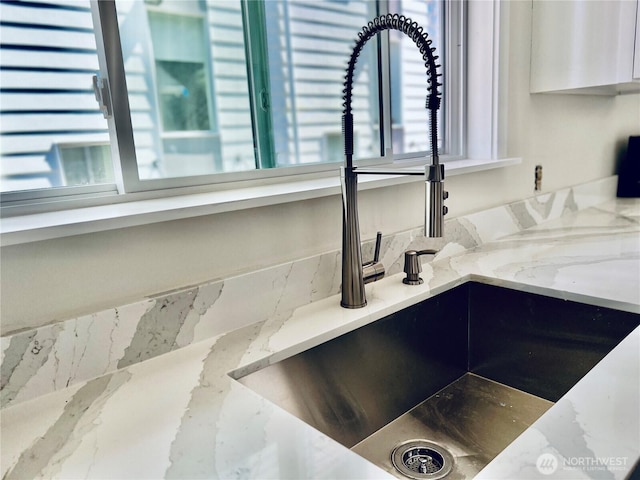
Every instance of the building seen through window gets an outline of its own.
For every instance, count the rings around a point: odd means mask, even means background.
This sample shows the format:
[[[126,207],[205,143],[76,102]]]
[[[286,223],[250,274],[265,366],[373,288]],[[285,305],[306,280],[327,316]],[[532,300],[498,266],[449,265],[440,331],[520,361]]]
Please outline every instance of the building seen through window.
[[[101,72],[90,0],[51,0],[39,2],[3,1],[0,31],[1,186],[2,192],[115,183],[112,161],[134,161],[139,181],[183,178],[268,169],[332,164],[342,161],[341,122],[344,71],[359,28],[380,13],[377,2],[366,0],[279,0],[261,1],[229,0],[119,0],[115,1],[121,51],[117,52],[124,68],[127,91],[112,91],[111,96],[126,95],[133,135],[133,159],[111,155],[118,129],[110,129],[94,97],[91,78]],[[388,36],[390,58],[379,60],[380,45],[369,41],[358,61],[354,86],[355,158],[381,158],[391,146],[395,155],[428,150],[427,112],[424,107],[427,80],[422,58],[412,41],[397,31]],[[417,21],[429,32],[437,49],[443,47],[442,3],[434,0],[398,0],[389,2],[390,8]],[[390,75],[390,122],[386,128],[380,107],[382,97],[379,68],[387,62]],[[384,128],[392,129],[392,145],[383,145]]]
[[[92,88],[92,77],[99,69],[95,38],[89,2],[1,2],[0,7],[0,166],[2,191],[48,188],[82,184],[113,182],[113,170],[110,159],[108,126],[97,105]]]

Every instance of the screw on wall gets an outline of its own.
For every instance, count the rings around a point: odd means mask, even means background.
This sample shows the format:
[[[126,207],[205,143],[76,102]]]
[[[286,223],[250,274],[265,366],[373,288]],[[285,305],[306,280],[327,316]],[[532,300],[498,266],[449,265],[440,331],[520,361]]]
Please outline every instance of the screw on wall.
[[[535,183],[534,190],[539,192],[542,188],[542,166],[540,165],[536,165],[535,170]]]

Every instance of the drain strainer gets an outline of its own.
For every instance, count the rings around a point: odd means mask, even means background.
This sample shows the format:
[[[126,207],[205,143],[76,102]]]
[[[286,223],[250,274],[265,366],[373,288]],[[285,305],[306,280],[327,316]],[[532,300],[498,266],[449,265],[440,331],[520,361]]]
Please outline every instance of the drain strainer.
[[[441,447],[431,442],[424,440],[412,440],[398,445],[393,451],[391,455],[392,463],[397,470],[404,475],[410,478],[420,480],[425,479],[429,479],[433,480],[443,478],[452,470],[453,458],[451,454]]]

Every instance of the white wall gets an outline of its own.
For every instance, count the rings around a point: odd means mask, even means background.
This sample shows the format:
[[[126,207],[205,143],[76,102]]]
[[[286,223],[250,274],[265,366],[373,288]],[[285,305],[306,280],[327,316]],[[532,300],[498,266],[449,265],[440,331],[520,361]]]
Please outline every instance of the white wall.
[[[340,205],[338,196],[308,201],[53,240],[1,248],[2,326],[8,330],[20,325],[27,327],[64,319],[119,305],[148,295],[339,248],[340,244]],[[448,179],[450,217],[528,197],[533,194],[534,166],[541,163],[544,168],[543,189],[549,191],[614,174],[616,153],[631,134],[640,134],[640,95],[605,97],[559,95],[529,95],[529,66],[531,7],[530,2],[512,2],[508,66],[509,131],[508,156],[523,156],[523,164],[498,170]],[[423,186],[418,183],[364,192],[360,196],[362,238],[372,238],[378,229],[390,233],[417,227],[422,222]]]

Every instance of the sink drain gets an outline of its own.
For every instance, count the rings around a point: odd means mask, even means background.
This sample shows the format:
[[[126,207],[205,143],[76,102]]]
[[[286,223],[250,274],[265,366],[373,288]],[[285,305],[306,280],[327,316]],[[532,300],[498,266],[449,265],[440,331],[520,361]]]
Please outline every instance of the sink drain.
[[[425,479],[429,479],[433,480],[443,478],[452,470],[453,458],[451,454],[441,447],[431,442],[424,440],[412,440],[398,445],[393,451],[391,455],[392,462],[394,466],[399,472],[408,477],[419,480]]]

